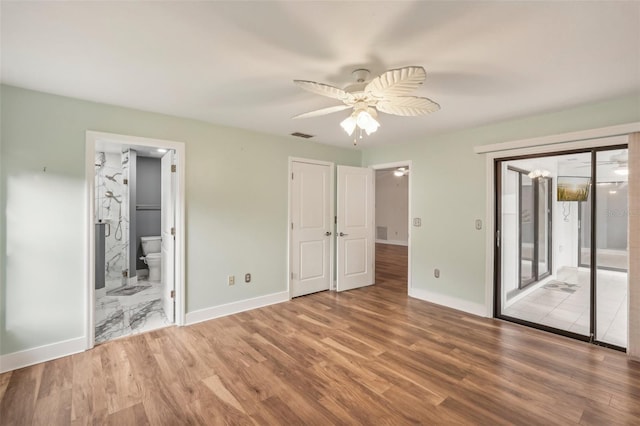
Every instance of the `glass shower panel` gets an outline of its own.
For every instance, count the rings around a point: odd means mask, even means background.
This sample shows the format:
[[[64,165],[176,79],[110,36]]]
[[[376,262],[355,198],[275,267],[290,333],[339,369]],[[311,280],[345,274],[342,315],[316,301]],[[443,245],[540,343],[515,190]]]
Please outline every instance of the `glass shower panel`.
[[[624,348],[627,344],[628,241],[628,186],[627,149],[619,150],[597,151],[597,176],[596,243],[596,340]]]

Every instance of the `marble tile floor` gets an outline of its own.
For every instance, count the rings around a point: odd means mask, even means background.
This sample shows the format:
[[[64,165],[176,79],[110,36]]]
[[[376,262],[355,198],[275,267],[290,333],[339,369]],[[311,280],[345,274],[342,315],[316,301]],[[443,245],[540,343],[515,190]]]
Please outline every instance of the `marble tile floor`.
[[[160,282],[152,282],[139,280],[137,285],[150,287],[131,295],[116,296],[106,295],[97,299],[95,309],[95,344],[100,343],[117,338],[165,327],[171,325],[163,311],[161,295],[162,286]]]
[[[513,317],[588,336],[590,317],[589,304],[590,296],[588,268],[564,268],[558,272],[556,280],[577,285],[574,292],[569,292],[558,289],[541,287],[504,309],[503,314]],[[597,302],[596,313],[597,318],[596,337],[599,341],[623,347],[627,347],[627,274],[623,272],[598,270]]]

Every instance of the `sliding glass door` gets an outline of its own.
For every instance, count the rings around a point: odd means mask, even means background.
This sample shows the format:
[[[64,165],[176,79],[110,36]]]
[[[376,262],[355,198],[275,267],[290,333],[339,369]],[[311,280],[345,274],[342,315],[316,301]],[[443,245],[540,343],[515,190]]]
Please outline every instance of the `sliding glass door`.
[[[501,318],[573,337],[621,348],[626,347],[627,243],[626,145],[580,151],[496,160],[496,269],[495,316]]]
[[[536,176],[533,172],[512,167],[507,167],[507,171],[511,176],[506,178],[510,184],[509,192],[513,196],[504,203],[514,203],[513,207],[517,212],[517,220],[509,227],[514,235],[518,234],[518,244],[517,251],[519,275],[518,289],[523,289],[549,275],[549,267],[551,260],[551,252],[549,248],[551,241],[551,219],[550,188],[551,177]]]

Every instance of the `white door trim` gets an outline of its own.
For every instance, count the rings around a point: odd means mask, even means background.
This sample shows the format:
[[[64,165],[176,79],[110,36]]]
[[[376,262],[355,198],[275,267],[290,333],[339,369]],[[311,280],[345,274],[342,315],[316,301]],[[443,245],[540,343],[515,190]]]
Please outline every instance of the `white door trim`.
[[[330,259],[329,263],[330,267],[330,291],[335,290],[334,270],[335,230],[335,166],[333,162],[329,162],[318,160],[308,159],[296,157],[288,157],[287,191],[288,197],[287,220],[287,292],[289,295],[289,300],[291,300],[292,285],[291,281],[292,265],[292,231],[291,227],[292,219],[292,184],[293,162],[299,162],[311,164],[329,166],[330,184],[330,211],[334,218],[330,218],[332,236],[330,246]]]
[[[486,168],[486,215],[485,226],[486,234],[485,249],[486,253],[485,260],[485,316],[490,318],[494,317],[494,261],[495,215],[495,183],[494,160],[501,158],[526,155],[551,153],[579,149],[585,149],[625,144],[628,144],[628,135],[596,138],[601,134],[601,129],[597,129],[592,133],[585,131],[579,134],[587,139],[562,143],[546,144],[498,151],[476,152],[485,154]],[[550,136],[547,140],[555,140],[555,136]],[[548,138],[542,138],[543,143]]]
[[[396,162],[372,165],[371,168],[375,170],[379,170],[392,168],[405,167],[409,167],[408,184],[408,238],[407,242],[408,250],[408,269],[407,274],[408,283],[407,294],[410,294],[413,287],[412,276],[412,201],[413,195],[412,191],[413,167],[411,159],[404,161],[400,161]],[[375,222],[375,215],[374,217],[374,224]]]
[[[98,141],[114,144],[172,149],[176,154],[175,160],[177,169],[176,175],[175,225],[176,229],[175,264],[175,287],[176,295],[175,304],[176,308],[175,315],[177,325],[185,325],[185,196],[185,144],[181,142],[124,135],[92,131],[86,131],[85,156],[85,242],[85,274],[86,278],[85,295],[85,327],[86,349],[91,349],[95,342],[95,266],[94,262],[95,252],[95,237],[94,226],[95,206],[94,202],[95,196],[95,146]]]

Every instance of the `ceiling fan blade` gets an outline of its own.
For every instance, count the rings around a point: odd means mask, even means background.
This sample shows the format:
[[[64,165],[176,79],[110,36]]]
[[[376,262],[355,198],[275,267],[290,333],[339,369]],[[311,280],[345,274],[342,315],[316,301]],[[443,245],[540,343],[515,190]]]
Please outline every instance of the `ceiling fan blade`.
[[[294,83],[303,89],[313,93],[339,100],[348,104],[353,105],[355,102],[355,98],[349,93],[343,90],[336,87],[324,84],[311,81],[299,80],[294,80]]]
[[[380,99],[387,97],[401,96],[411,92],[416,89],[422,84],[426,77],[426,72],[423,67],[415,66],[401,68],[390,70],[373,79],[366,87],[364,91],[369,93],[374,97]]]
[[[376,108],[378,111],[390,114],[402,116],[416,116],[423,115],[440,110],[440,105],[430,99],[422,97],[416,97],[404,96],[402,97],[395,97],[387,98],[377,103]]]
[[[293,119],[306,118],[315,117],[324,115],[329,114],[351,108],[351,106],[347,105],[337,105],[339,106],[334,106],[320,109],[301,114],[292,117]]]

